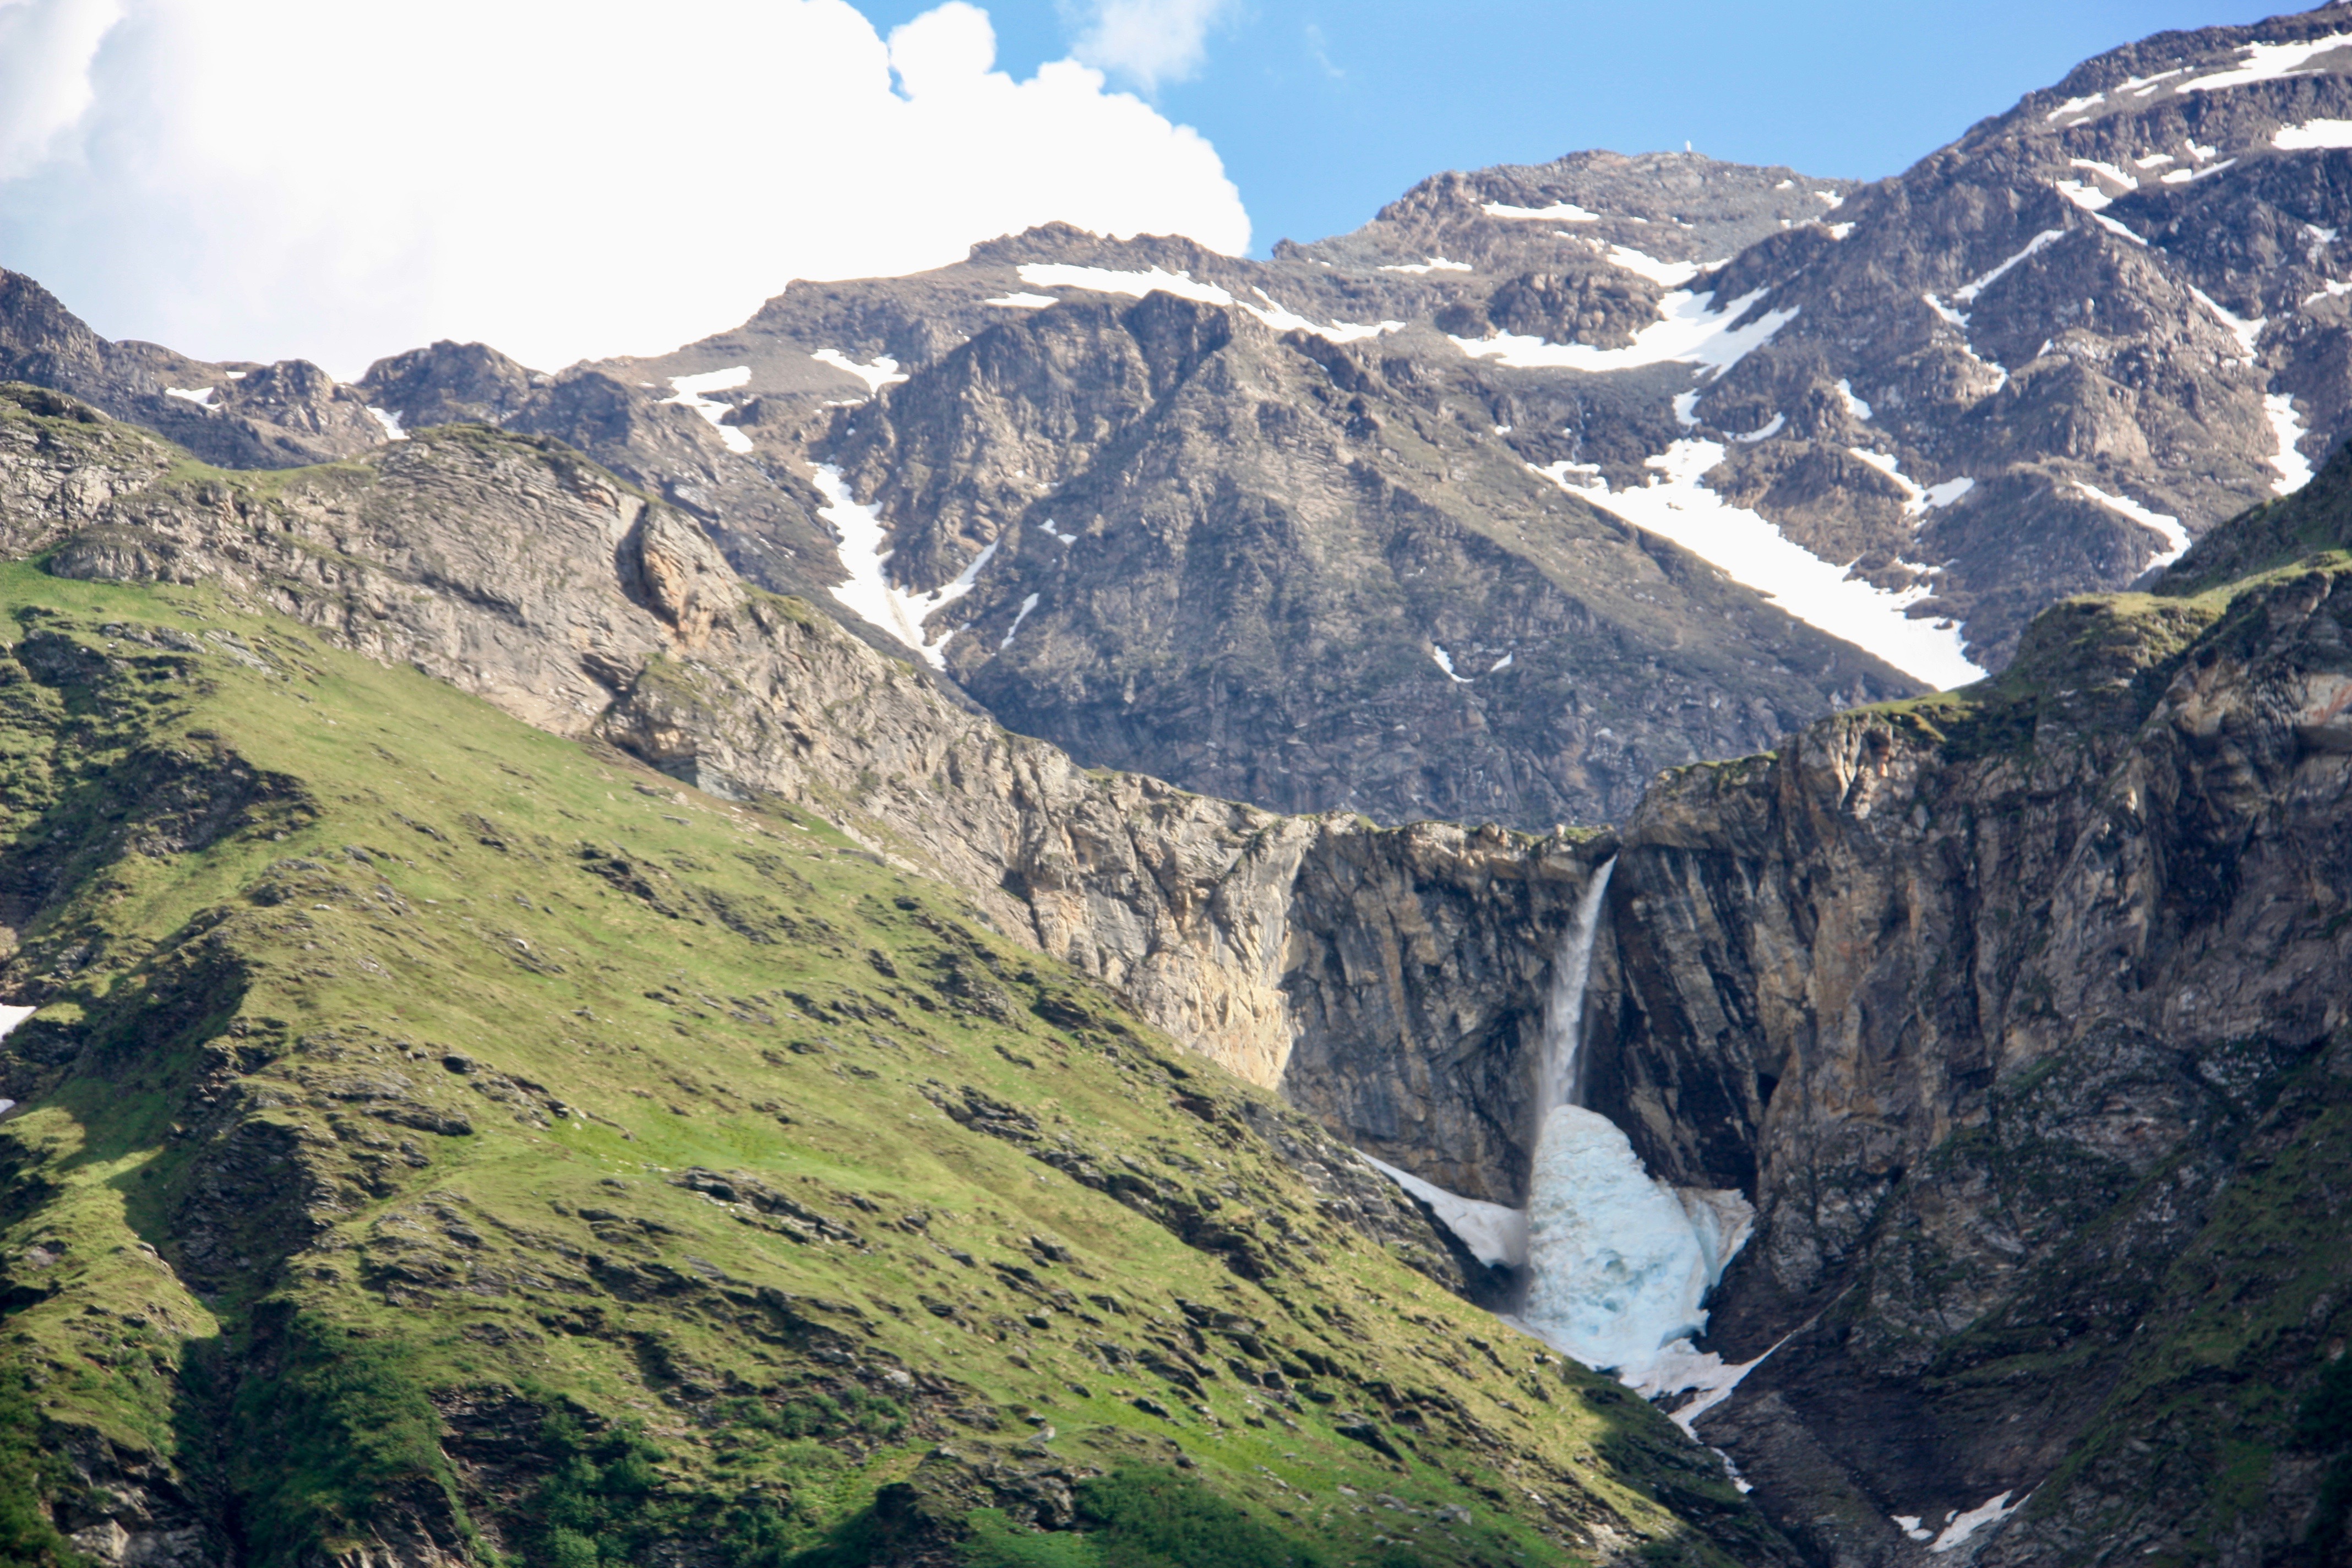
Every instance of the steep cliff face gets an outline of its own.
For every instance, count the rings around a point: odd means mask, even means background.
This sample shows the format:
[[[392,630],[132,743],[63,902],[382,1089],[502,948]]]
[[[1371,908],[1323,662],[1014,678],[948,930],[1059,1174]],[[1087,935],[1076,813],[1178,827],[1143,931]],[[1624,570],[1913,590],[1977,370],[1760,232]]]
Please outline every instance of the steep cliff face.
[[[1561,922],[1595,857],[1591,843],[1434,825],[1386,831],[1353,816],[1286,816],[1179,790],[1146,776],[1086,770],[1052,746],[1009,732],[959,704],[915,666],[887,658],[801,601],[768,595],[743,582],[694,522],[556,444],[466,426],[427,433],[353,463],[261,478],[191,471],[170,447],[48,394],[22,388],[0,406],[0,521],[10,556],[43,555],[53,575],[206,585],[313,627],[356,653],[423,670],[557,735],[604,741],[708,791],[807,805],[897,862],[955,883],[997,929],[1108,982],[1149,1020],[1253,1082],[1273,1088],[1299,1057],[1300,1101],[1339,1118],[1362,1096],[1385,1096],[1387,1124],[1367,1110],[1362,1134],[1375,1149],[1402,1138],[1396,1117],[1433,1116],[1471,1135],[1486,1098],[1521,1071],[1515,1044],[1540,1018],[1543,979]],[[1365,1037],[1402,1030],[1449,1067],[1375,1089],[1339,1071]],[[1524,1153],[1483,1134],[1448,1157],[1507,1185]]]
[[[2352,1325],[2336,1190],[2351,1119],[2352,665],[2339,465],[2307,499],[2248,524],[2337,549],[2231,586],[2067,605],[2034,623],[2009,675],[1985,688],[1825,721],[1770,756],[1670,774],[1626,826],[1592,1026],[1592,1098],[1664,1175],[1754,1194],[1759,1230],[1717,1297],[1712,1344],[1729,1361],[1760,1360],[1730,1399],[1696,1420],[1812,1553],[1834,1563],[1924,1562],[1950,1519],[1994,1503],[2023,1511],[1976,1542],[1987,1562],[2280,1561],[2340,1535],[2342,1505],[2297,1415]]]

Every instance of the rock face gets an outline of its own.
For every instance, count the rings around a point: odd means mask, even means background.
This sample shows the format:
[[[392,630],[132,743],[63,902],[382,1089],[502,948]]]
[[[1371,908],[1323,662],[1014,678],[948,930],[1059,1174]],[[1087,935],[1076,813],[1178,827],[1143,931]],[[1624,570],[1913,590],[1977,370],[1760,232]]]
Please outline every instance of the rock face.
[[[1186,793],[1145,776],[1092,772],[958,705],[910,665],[887,659],[804,604],[749,587],[692,521],[551,442],[460,426],[423,434],[362,459],[258,486],[176,474],[169,448],[52,395],[20,388],[0,410],[0,549],[68,578],[206,584],[310,626],[371,658],[420,668],[555,734],[604,741],[708,791],[793,801],[824,812],[887,858],[955,883],[997,928],[1103,979],[1168,1032],[1262,1087],[1296,1079],[1298,1100],[1359,1128],[1367,1148],[1452,1148],[1432,1178],[1511,1188],[1526,1169],[1517,1136],[1488,1136],[1483,1122],[1525,1100],[1552,951],[1603,840],[1430,825],[1385,830],[1354,816],[1286,816]],[[1444,1068],[1381,1082],[1352,1074],[1353,1043],[1366,1034],[1406,1034]]]
[[[1819,715],[2004,666],[2032,616],[2068,593],[2120,589],[2228,516],[2300,482],[2347,427],[2344,159],[2331,128],[2352,116],[2352,53],[2335,7],[2246,26],[2165,35],[2097,58],[1899,176],[1867,186],[1680,155],[1586,154],[1428,179],[1354,233],[1243,261],[1165,236],[1113,242],[1058,225],[977,245],[965,263],[913,278],[792,286],[740,327],[664,356],[533,373],[479,345],[438,344],[386,361],[349,389],[302,367],[200,367],[147,345],[104,343],[22,279],[0,296],[0,370],[85,397],[227,465],[284,465],[361,452],[385,437],[368,407],[411,431],[457,419],[558,438],[692,516],[749,581],[810,600],[890,653],[901,632],[847,607],[901,593],[951,681],[1002,721],[1077,757],[1278,810],[1496,821],[1528,829],[1622,819],[1657,768],[1758,749]],[[881,535],[842,554],[845,516],[810,481],[829,463]]]
[[[1613,984],[1596,979],[1591,1103],[1630,1131],[1651,1168],[1675,1181],[1754,1193],[1759,1228],[1717,1298],[1712,1344],[1730,1362],[1765,1358],[1698,1426],[1822,1562],[1906,1562],[1956,1513],[2033,1500],[1987,1547],[1985,1562],[2069,1562],[2100,1553],[2271,1562],[2341,1527],[2295,1431],[2299,1404],[2351,1329],[2340,1228],[2323,1220],[2347,1150],[2352,889],[2352,663],[2342,553],[2193,596],[2210,557],[2248,562],[2255,547],[2225,532],[2183,564],[2177,589],[2060,607],[2035,622],[2006,677],[1970,692],[1825,721],[1769,757],[1670,774],[1627,825],[1612,889]],[[2250,535],[2341,547],[2352,538],[2352,465],[2338,463],[2306,495],[2245,523]],[[2209,1467],[2226,1446],[2245,1479],[2218,1486]]]

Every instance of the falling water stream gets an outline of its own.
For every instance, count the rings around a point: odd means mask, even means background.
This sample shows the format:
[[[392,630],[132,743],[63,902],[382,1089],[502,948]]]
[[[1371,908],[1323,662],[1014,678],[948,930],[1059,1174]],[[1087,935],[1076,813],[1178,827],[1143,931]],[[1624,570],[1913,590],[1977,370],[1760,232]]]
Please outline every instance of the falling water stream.
[[[1607,889],[1616,863],[1612,858],[1595,870],[1556,956],[1535,1100],[1535,1148],[1527,1215],[1528,1279],[1522,1319],[1528,1328],[1587,1364],[1612,1369],[1637,1385],[1664,1363],[1690,1356],[1689,1339],[1705,1330],[1704,1298],[1746,1236],[1750,1215],[1738,1194],[1682,1191],[1648,1174],[1622,1129],[1584,1105],[1586,1005],[1595,950],[1605,921]]]

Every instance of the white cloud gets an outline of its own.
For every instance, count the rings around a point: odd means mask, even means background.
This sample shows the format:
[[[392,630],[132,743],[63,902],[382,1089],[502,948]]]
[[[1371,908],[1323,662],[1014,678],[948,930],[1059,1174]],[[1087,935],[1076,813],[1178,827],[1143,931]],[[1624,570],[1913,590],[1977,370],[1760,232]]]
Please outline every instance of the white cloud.
[[[1193,75],[1204,60],[1207,33],[1230,7],[1230,0],[1090,0],[1083,8],[1087,16],[1073,50],[1086,63],[1135,79],[1149,92],[1166,81],[1183,80]]]
[[[845,0],[708,0],[677,7],[620,0],[410,0],[394,8],[341,0],[0,0],[0,263],[38,278],[105,334],[152,339],[207,358],[310,357],[347,376],[375,357],[441,337],[483,340],[543,368],[611,353],[656,353],[740,321],[789,280],[898,273],[958,260],[971,241],[1058,219],[1106,233],[1181,232],[1228,253],[1246,248],[1248,218],[1212,145],[1073,60],[1054,62],[1019,83],[997,70],[987,14],[953,0],[882,37]]]

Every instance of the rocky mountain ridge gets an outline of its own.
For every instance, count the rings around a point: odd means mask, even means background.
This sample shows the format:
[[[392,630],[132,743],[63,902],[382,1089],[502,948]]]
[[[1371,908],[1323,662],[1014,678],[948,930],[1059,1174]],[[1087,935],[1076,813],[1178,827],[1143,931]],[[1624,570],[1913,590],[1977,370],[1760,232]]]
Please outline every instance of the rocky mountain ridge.
[[[2345,18],[2331,7],[2244,26],[2168,34],[2097,58],[1898,176],[1865,186],[1678,154],[1586,154],[1427,180],[1353,234],[1237,260],[1175,237],[1109,240],[1058,226],[976,245],[966,263],[914,278],[793,285],[744,325],[666,356],[532,373],[480,346],[439,345],[385,362],[352,388],[312,386],[292,367],[202,367],[100,342],[20,279],[3,331],[15,370],[239,466],[341,457],[452,418],[557,437],[691,514],[751,581],[822,605],[878,647],[919,644],[992,714],[1081,758],[1291,812],[1351,808],[1390,823],[1438,815],[1535,827],[1622,819],[1655,768],[1753,749],[1820,713],[2000,668],[2031,616],[2067,593],[2121,588],[2229,515],[2298,482],[2342,434],[2341,140]],[[1283,696],[1311,680],[1326,698],[1305,708]]]

